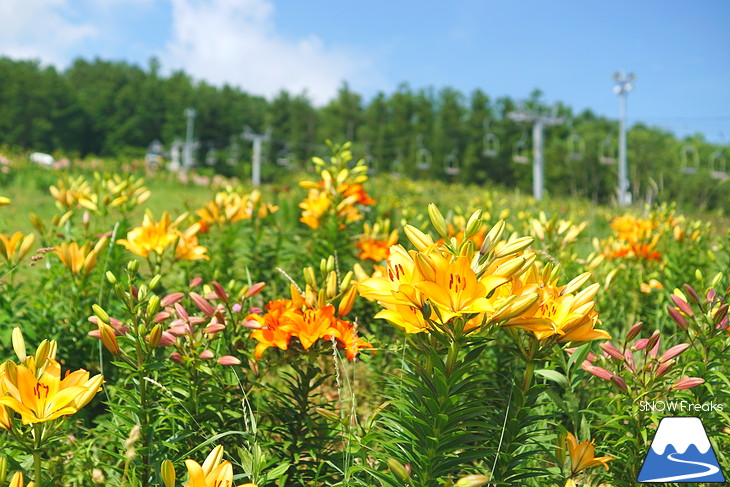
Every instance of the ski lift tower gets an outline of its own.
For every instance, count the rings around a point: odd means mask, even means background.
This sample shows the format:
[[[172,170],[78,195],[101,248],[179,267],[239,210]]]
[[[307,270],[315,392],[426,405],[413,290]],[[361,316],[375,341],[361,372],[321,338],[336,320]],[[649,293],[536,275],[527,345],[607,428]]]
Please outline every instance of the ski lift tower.
[[[193,154],[195,143],[193,140],[193,134],[194,120],[197,114],[195,109],[191,108],[184,109],[184,114],[187,120],[186,127],[186,136],[183,151],[183,168],[188,171],[193,165]]]
[[[626,99],[628,94],[633,88],[633,83],[635,76],[632,72],[627,75],[622,72],[615,72],[612,79],[617,83],[613,91],[620,97],[619,150],[618,187],[618,196],[617,198],[619,206],[627,206],[630,202],[631,196],[629,192],[628,170],[627,165],[626,132]]]
[[[557,125],[563,123],[563,119],[555,117],[555,114],[547,115],[543,115],[537,112],[533,112],[524,110],[508,113],[508,117],[517,122],[527,122],[533,124],[532,130],[533,144],[533,195],[536,201],[541,201],[543,195],[544,177],[543,146],[543,131],[545,126]]]

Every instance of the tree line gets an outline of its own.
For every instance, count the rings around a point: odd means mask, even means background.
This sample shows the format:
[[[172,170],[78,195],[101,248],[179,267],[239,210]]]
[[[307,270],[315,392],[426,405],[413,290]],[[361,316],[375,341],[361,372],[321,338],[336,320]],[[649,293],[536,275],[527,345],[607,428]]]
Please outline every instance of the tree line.
[[[395,172],[411,177],[429,177],[478,183],[493,182],[530,191],[532,180],[531,165],[515,162],[531,158],[530,126],[511,120],[508,114],[518,109],[551,113],[565,122],[545,129],[545,188],[550,193],[589,197],[597,201],[610,201],[615,195],[617,175],[617,160],[618,122],[587,110],[576,114],[566,104],[546,105],[537,89],[520,103],[508,97],[492,98],[479,88],[468,95],[453,89],[413,88],[404,82],[392,94],[379,93],[367,102],[344,82],[335,97],[324,107],[315,107],[306,95],[280,91],[271,101],[228,85],[219,87],[195,80],[181,70],[162,77],[159,62],[153,58],[145,69],[125,62],[77,59],[63,72],[36,62],[4,58],[0,58],[0,145],[77,156],[141,156],[155,138],[167,146],[185,137],[185,108],[195,108],[195,138],[200,142],[196,153],[199,164],[214,163],[217,172],[234,173],[251,158],[251,144],[239,137],[246,126],[251,132],[271,134],[265,152],[265,177],[275,178],[285,164],[304,167],[312,156],[325,153],[323,140],[352,141],[356,156],[366,158],[375,172]],[[638,123],[631,127],[628,136],[629,173],[634,199],[677,201],[697,207],[730,209],[730,199],[725,197],[729,183],[722,176],[728,148],[707,143],[700,134],[680,140],[668,131]],[[211,149],[217,150],[215,160],[210,157]],[[231,166],[225,163],[230,160],[242,162]]]

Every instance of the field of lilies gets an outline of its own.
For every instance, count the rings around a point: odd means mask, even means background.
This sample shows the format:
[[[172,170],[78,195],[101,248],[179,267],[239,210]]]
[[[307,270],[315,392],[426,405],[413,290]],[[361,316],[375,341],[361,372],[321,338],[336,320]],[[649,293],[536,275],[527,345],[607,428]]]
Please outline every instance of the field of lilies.
[[[730,236],[723,220],[683,216],[672,206],[619,210],[561,198],[540,202],[505,190],[367,174],[367,167],[344,145],[330,144],[331,154],[314,159],[311,171],[287,175],[277,184],[254,189],[236,181],[160,171],[153,173],[78,163],[63,171],[29,166],[22,157],[5,161],[0,181],[0,486],[326,486],[634,486],[660,419],[670,416],[700,417],[722,470],[730,475],[730,369],[723,357],[730,347]]]

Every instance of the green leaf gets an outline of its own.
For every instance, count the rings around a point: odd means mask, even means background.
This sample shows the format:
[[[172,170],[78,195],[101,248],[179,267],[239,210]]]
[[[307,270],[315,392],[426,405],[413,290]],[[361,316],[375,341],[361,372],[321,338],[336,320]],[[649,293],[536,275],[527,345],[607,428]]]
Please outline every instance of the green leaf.
[[[535,374],[546,379],[550,381],[555,382],[564,388],[568,390],[568,381],[566,376],[558,371],[546,369],[539,370],[535,370]]]

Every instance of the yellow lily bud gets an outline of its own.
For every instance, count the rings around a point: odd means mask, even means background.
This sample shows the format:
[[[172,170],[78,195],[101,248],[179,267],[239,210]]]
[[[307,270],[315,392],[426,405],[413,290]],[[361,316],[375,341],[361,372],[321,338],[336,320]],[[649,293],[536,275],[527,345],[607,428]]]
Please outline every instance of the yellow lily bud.
[[[357,283],[353,283],[353,284],[347,291],[343,296],[340,301],[338,309],[338,316],[342,317],[346,316],[351,310],[355,300],[357,296]]]
[[[330,271],[327,277],[326,288],[325,290],[327,298],[333,298],[337,293],[337,276],[334,271]]]
[[[161,341],[162,331],[162,325],[157,323],[152,329],[149,336],[149,346],[153,348],[158,347]]]
[[[99,320],[98,327],[100,332],[100,336],[103,344],[111,354],[115,356],[120,354],[121,351],[113,328],[108,324]]]
[[[224,453],[224,449],[222,445],[218,445],[211,451],[204,462],[202,466],[203,473],[207,477],[213,469],[221,463]]]
[[[348,288],[352,279],[353,275],[353,271],[348,271],[344,276],[341,281],[339,290],[341,292]]]
[[[465,238],[468,239],[474,236],[478,232],[482,225],[481,216],[481,210],[476,210],[471,216],[468,221],[466,225],[465,232]]]
[[[93,312],[101,322],[108,324],[110,323],[110,319],[108,315],[99,305],[95,304],[92,305],[92,310]]]
[[[429,203],[428,208],[428,213],[432,224],[438,233],[444,238],[448,238],[448,228],[444,218],[442,214],[434,203]]]
[[[35,240],[35,234],[28,234],[23,240],[20,246],[18,257],[18,261],[21,261],[26,255],[29,251]]]
[[[390,458],[387,460],[387,464],[393,474],[400,480],[405,482],[410,478],[410,474],[404,465],[394,458]]]
[[[0,457],[0,485],[4,485],[7,474],[7,459],[4,457]]]
[[[424,250],[434,243],[431,237],[412,225],[407,225],[404,227],[404,231],[407,237],[416,248],[420,251]]]
[[[454,487],[481,487],[489,483],[489,478],[485,475],[477,474],[469,475],[458,480]]]
[[[519,252],[524,250],[531,245],[534,240],[532,237],[521,237],[505,245],[494,253],[497,258],[502,257]]]
[[[15,327],[12,332],[12,345],[15,352],[20,362],[25,362],[27,357],[26,352],[26,346],[23,337],[22,332],[19,327]]]
[[[561,292],[561,295],[564,295],[572,293],[576,291],[586,283],[591,276],[591,272],[586,272],[571,280],[565,287]]]
[[[165,487],[175,487],[175,472],[173,463],[169,459],[165,459],[161,464],[160,469],[160,474],[163,481]]]
[[[24,478],[22,473],[20,472],[16,472],[13,476],[10,481],[9,487],[23,487],[24,485]]]

